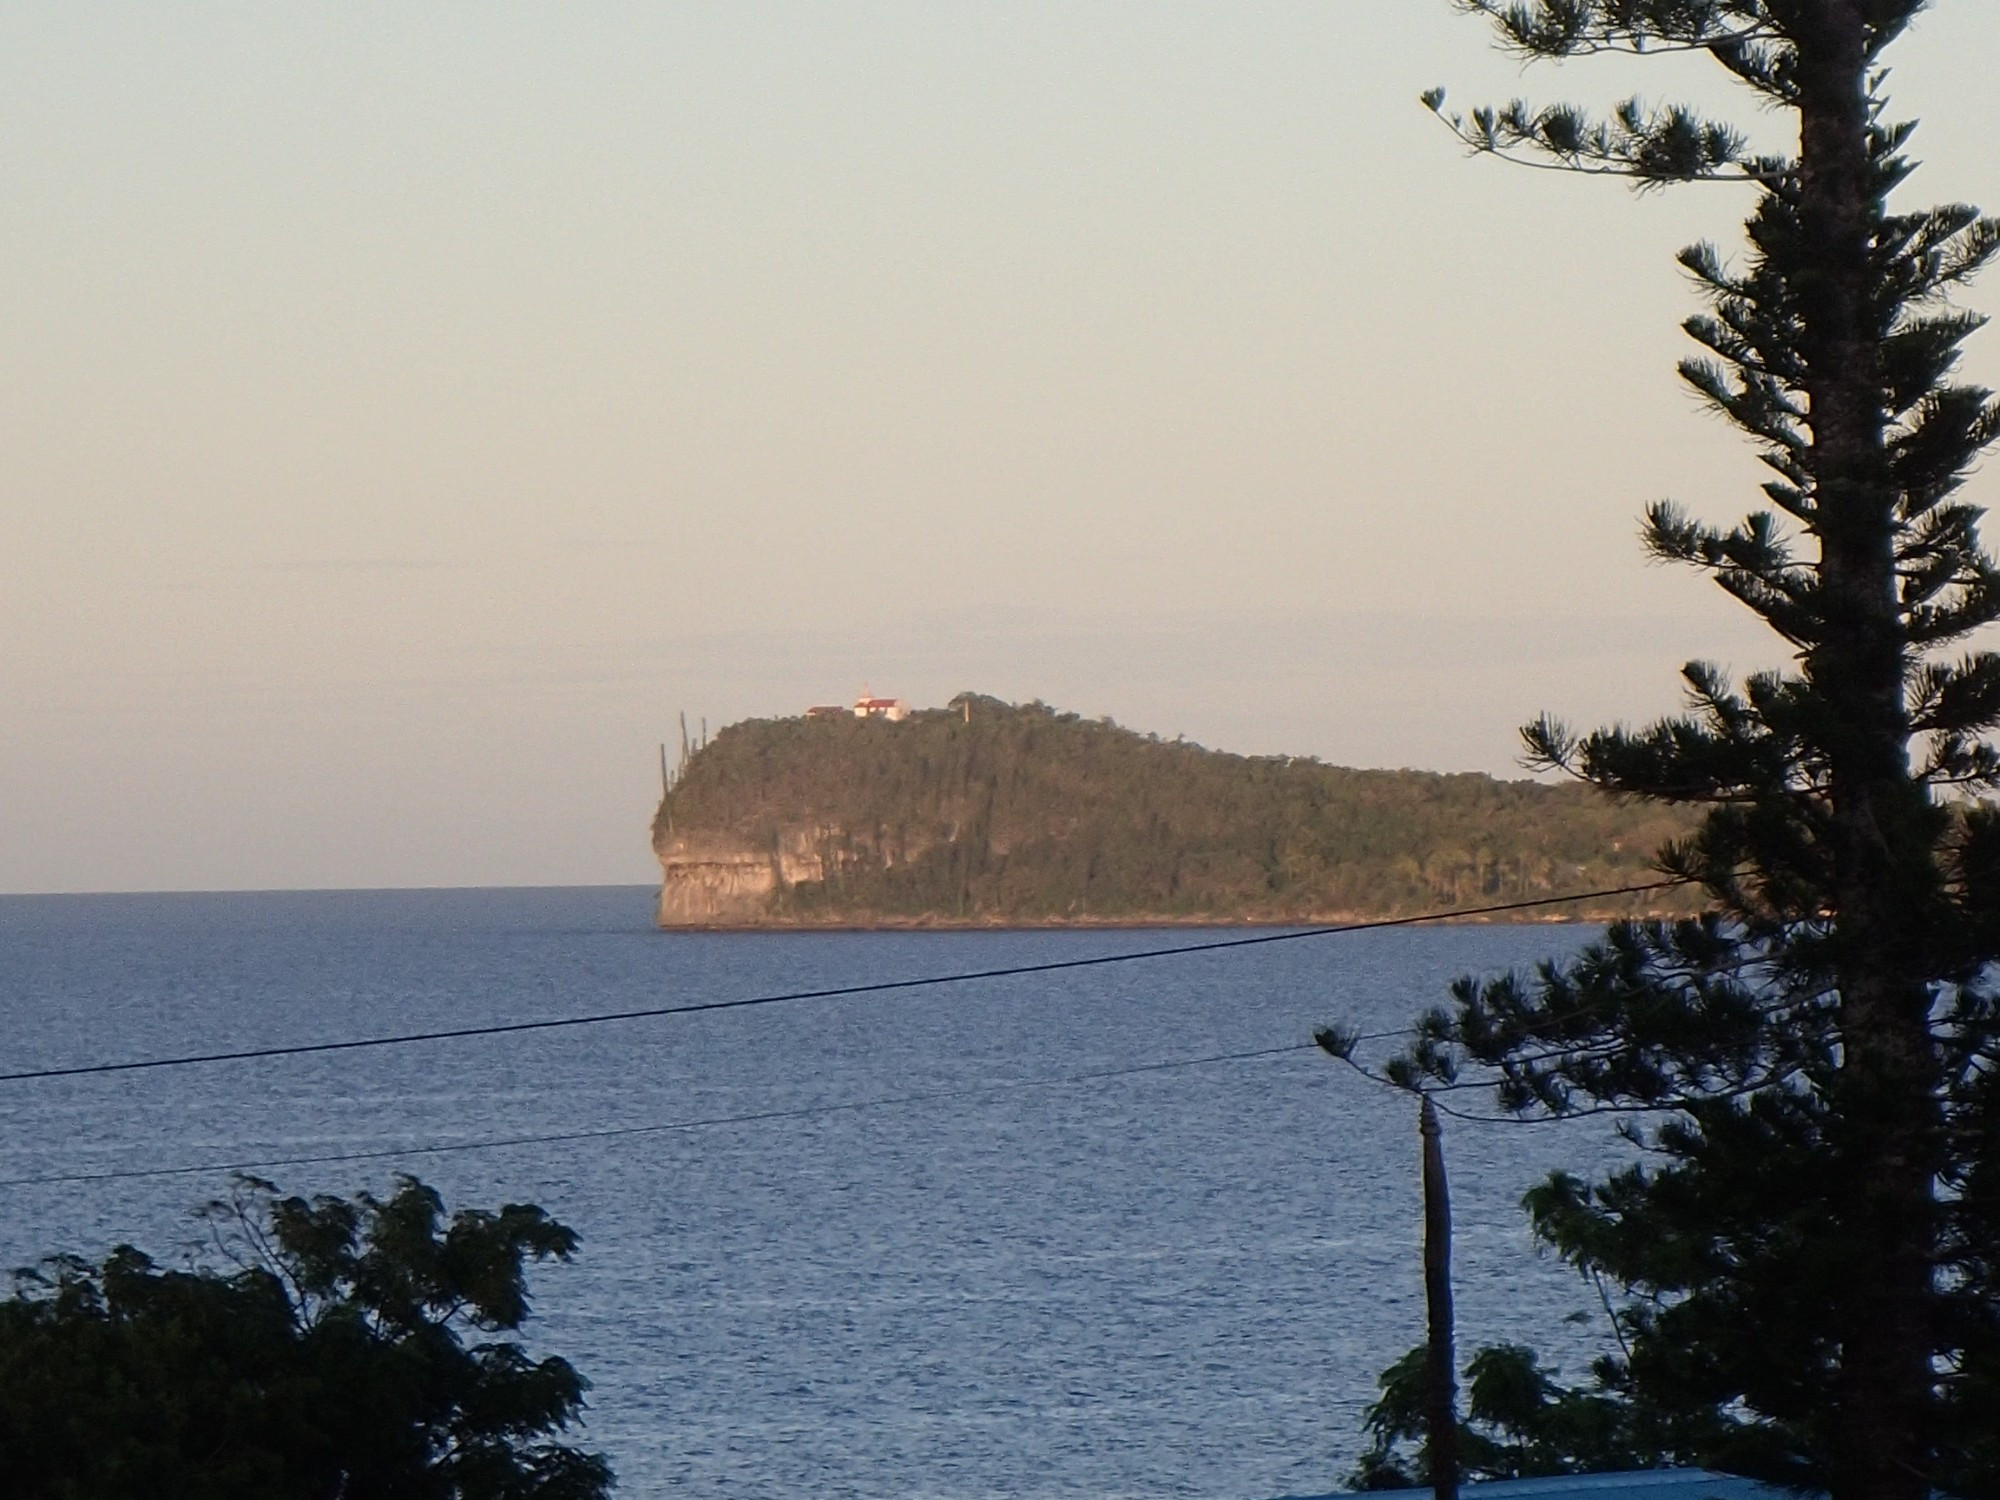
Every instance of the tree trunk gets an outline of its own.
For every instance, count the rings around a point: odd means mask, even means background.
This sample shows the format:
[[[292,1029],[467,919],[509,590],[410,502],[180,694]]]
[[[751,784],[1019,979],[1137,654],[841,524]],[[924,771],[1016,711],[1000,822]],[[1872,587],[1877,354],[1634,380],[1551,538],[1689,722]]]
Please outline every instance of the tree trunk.
[[[1870,156],[1865,0],[1816,0],[1817,20],[1799,28],[1800,197],[1800,307],[1822,584],[1828,616],[1827,638],[1804,665],[1828,698],[1838,725],[1829,752],[1836,965],[1843,1051],[1835,1104],[1845,1221],[1853,1226],[1849,1278],[1833,1322],[1841,1353],[1835,1393],[1832,1500],[1925,1500],[1933,1383],[1937,1062],[1928,1023],[1929,994],[1915,953],[1937,885],[1927,795],[1911,774],[1904,688],[1909,647],[1903,633],[1894,550],[1896,494],[1887,452],[1879,328],[1871,288],[1871,251],[1883,203]]]

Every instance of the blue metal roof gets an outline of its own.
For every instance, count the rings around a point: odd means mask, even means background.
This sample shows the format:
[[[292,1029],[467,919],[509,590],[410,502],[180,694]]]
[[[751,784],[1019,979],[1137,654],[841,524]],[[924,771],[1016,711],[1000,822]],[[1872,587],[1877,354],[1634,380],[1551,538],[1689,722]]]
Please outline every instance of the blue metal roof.
[[[1460,1500],[1798,1500],[1790,1491],[1745,1478],[1697,1469],[1677,1468],[1469,1483],[1460,1486]],[[1419,1497],[1429,1495],[1427,1486],[1411,1490],[1376,1492],[1381,1500],[1398,1496]],[[1288,1500],[1350,1500],[1344,1491],[1326,1495],[1284,1497]]]

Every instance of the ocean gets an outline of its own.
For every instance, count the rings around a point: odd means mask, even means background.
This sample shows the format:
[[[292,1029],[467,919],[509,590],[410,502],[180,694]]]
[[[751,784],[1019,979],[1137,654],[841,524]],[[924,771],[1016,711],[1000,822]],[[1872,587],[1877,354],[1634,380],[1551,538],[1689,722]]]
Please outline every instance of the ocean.
[[[1415,928],[1336,935],[1030,976],[381,1049],[0,1085],[0,1180],[190,1167],[182,1173],[0,1189],[0,1264],[131,1242],[168,1261],[197,1238],[188,1210],[228,1189],[227,1164],[387,1151],[373,1160],[256,1167],[290,1193],[381,1191],[410,1171],[461,1207],[538,1202],[580,1233],[578,1257],[534,1271],[530,1350],[565,1355],[592,1383],[587,1427],[571,1439],[611,1457],[624,1496],[1185,1497],[1257,1500],[1336,1489],[1362,1444],[1361,1417],[1379,1371],[1423,1336],[1414,1106],[1307,1047],[1239,1061],[1151,1067],[1308,1042],[1316,1024],[1399,1028],[1442,999],[1449,981],[1573,951],[1593,929],[1542,925]],[[1143,931],[666,934],[652,930],[649,888],[0,897],[0,1072],[702,1002],[1133,951],[1232,934]],[[1528,1126],[1447,1121],[1461,1347],[1529,1341],[1574,1377],[1610,1337],[1594,1291],[1530,1243],[1518,1199],[1552,1167],[1591,1171],[1621,1154],[1604,1122]],[[423,1154],[415,1148],[623,1128],[632,1134]]]

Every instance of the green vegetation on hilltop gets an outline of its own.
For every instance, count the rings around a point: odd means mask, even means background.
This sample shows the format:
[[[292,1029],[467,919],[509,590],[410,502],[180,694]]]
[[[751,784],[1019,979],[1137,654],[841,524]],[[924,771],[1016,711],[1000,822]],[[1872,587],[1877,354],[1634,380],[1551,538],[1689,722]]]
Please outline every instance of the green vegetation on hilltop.
[[[680,851],[731,846],[747,853],[803,850],[808,877],[781,880],[762,899],[761,920],[828,923],[1180,920],[1274,921],[1341,914],[1397,915],[1645,881],[1656,848],[1688,827],[1676,811],[1622,804],[1587,788],[1401,770],[1351,770],[1293,757],[1245,757],[1133,732],[1106,721],[970,695],[897,723],[834,717],[747,721],[727,728],[691,758],[657,813],[654,839],[671,876]],[[1593,915],[1633,908],[1599,904]]]

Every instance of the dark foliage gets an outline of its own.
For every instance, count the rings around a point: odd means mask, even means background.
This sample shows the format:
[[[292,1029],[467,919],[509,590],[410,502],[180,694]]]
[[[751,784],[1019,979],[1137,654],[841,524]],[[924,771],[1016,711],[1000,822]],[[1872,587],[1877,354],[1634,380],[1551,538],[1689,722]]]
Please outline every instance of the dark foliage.
[[[1620,1355],[1600,1369],[1598,1389],[1648,1441],[1618,1455],[1705,1463],[1868,1500],[2000,1494],[2000,1285],[1996,1283],[1995,1062],[2000,1060],[1993,963],[2000,950],[2000,818],[1968,799],[2000,785],[2000,760],[1984,739],[2000,721],[2000,656],[1962,648],[1968,634],[2000,618],[2000,578],[1960,488],[2000,427],[1995,400],[1951,377],[1961,343],[1980,323],[1944,300],[2000,251],[2000,224],[1960,205],[1892,212],[1912,127],[1885,118],[1883,54],[1923,6],[1913,0],[1460,0],[1529,57],[1680,50],[1706,54],[1799,128],[1795,155],[1754,157],[1735,132],[1682,110],[1625,105],[1596,125],[1574,109],[1515,106],[1451,121],[1475,148],[1656,182],[1747,177],[1759,192],[1740,266],[1704,245],[1680,257],[1710,308],[1685,326],[1703,352],[1681,367],[1694,392],[1756,442],[1768,506],[1723,529],[1662,503],[1649,513],[1644,540],[1654,556],[1702,568],[1788,643],[1794,666],[1734,685],[1702,663],[1687,667],[1688,713],[1650,728],[1576,736],[1545,720],[1526,731],[1532,758],[1608,791],[1703,809],[1698,831],[1665,847],[1660,863],[1705,891],[1711,913],[1695,921],[1624,923],[1574,963],[1458,989],[1397,1075],[1414,1086],[1463,1088],[1497,1079],[1500,1102],[1525,1114],[1617,1113],[1641,1153],[1638,1164],[1593,1183],[1558,1175],[1528,1200],[1536,1232],[1583,1271],[1623,1288]]]
[[[1656,1467],[1669,1462],[1689,1442],[1711,1434],[1677,1431],[1670,1417],[1605,1389],[1572,1389],[1562,1386],[1527,1347],[1506,1345],[1483,1348],[1465,1369],[1466,1410],[1458,1429],[1457,1450],[1464,1480],[1487,1481]],[[1425,1411],[1427,1388],[1426,1349],[1420,1345],[1383,1373],[1380,1394],[1365,1418],[1370,1443],[1349,1483],[1362,1490],[1407,1488],[1428,1483]]]
[[[862,922],[884,918],[986,921],[1186,919],[1265,920],[1353,914],[1394,915],[1651,881],[1650,850],[1693,825],[1675,810],[1624,805],[1586,788],[1462,775],[1341,769],[1303,758],[1238,756],[1134,733],[1110,722],[968,695],[952,709],[919,713],[898,724],[841,718],[752,721],[729,727],[692,757],[654,822],[655,844],[762,850],[794,846],[824,878],[801,879],[774,897],[774,920]],[[1599,904],[1597,916],[1676,908],[1652,903]]]
[[[15,1295],[0,1305],[0,1492],[25,1500],[602,1500],[613,1484],[604,1460],[548,1440],[580,1415],[586,1383],[559,1357],[533,1361],[511,1337],[528,1314],[525,1261],[570,1257],[576,1236],[532,1205],[446,1215],[437,1194],[410,1177],[387,1199],[279,1198],[269,1184],[245,1178],[232,1198],[209,1206],[212,1264],[170,1271],[126,1245],[97,1265],[69,1256],[17,1274]]]

